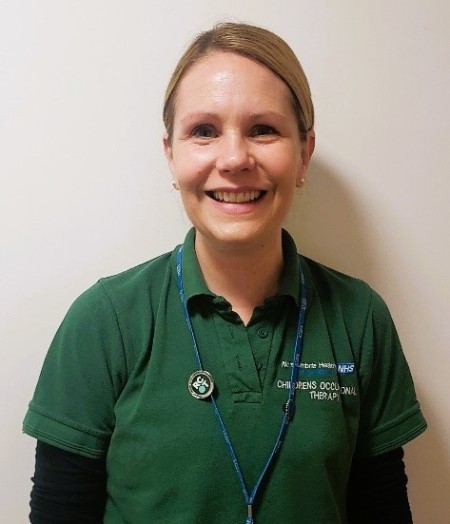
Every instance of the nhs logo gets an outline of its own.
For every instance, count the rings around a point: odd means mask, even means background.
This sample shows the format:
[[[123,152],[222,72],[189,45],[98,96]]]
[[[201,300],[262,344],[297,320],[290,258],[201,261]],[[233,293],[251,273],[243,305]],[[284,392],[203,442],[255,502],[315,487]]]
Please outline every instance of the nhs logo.
[[[351,374],[355,372],[355,364],[353,363],[337,363],[337,368],[338,374]]]

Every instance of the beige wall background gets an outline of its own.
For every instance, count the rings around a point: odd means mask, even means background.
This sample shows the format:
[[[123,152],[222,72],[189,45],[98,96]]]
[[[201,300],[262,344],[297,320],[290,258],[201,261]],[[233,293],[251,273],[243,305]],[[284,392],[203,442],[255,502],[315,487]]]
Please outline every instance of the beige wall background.
[[[307,187],[300,196],[288,224],[302,252],[340,270],[364,278],[385,298],[395,319],[429,425],[427,433],[406,447],[412,506],[417,524],[444,524],[450,522],[450,469],[449,320],[450,132],[450,31],[450,3],[446,0],[313,1],[210,1],[176,0],[157,4],[144,0],[3,0],[0,5],[0,265],[0,347],[2,364],[0,386],[0,521],[16,524],[26,522],[35,443],[21,434],[21,423],[50,340],[73,298],[99,278],[132,266],[168,250],[181,241],[189,225],[174,191],[161,149],[161,109],[164,86],[179,55],[193,35],[222,19],[237,19],[264,25],[285,37],[298,54],[309,77],[317,111],[317,148]]]

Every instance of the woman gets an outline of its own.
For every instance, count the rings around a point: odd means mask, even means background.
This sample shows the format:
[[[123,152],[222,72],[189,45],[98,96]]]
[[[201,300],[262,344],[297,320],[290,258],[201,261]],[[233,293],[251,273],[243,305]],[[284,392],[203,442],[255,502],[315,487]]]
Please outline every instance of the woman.
[[[166,92],[164,146],[175,188],[180,191],[184,207],[194,227],[176,250],[114,277],[101,280],[74,303],[53,341],[24,424],[24,431],[38,439],[31,522],[182,523],[278,523],[411,522],[401,447],[426,428],[392,321],[382,300],[365,284],[298,255],[294,242],[281,225],[293,202],[296,189],[303,185],[314,146],[314,115],[308,83],[297,59],[285,42],[271,32],[250,25],[226,23],[198,36],[178,63]]]

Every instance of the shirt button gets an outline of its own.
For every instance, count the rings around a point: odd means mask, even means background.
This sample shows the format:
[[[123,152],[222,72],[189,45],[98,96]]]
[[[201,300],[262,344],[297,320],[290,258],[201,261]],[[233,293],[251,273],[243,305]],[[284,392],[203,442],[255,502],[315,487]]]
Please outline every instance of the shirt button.
[[[259,337],[263,339],[268,337],[268,331],[264,329],[259,329],[258,332],[257,331]]]

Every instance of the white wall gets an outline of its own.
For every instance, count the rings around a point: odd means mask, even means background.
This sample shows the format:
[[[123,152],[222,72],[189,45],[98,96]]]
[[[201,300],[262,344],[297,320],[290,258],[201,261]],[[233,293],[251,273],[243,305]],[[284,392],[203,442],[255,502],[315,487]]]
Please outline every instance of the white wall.
[[[21,423],[51,337],[72,300],[100,276],[114,273],[172,248],[181,239],[188,225],[170,181],[161,148],[161,105],[164,86],[181,51],[196,32],[223,18],[244,20],[267,26],[285,37],[298,54],[310,78],[317,112],[317,148],[307,190],[300,196],[289,224],[303,253],[367,280],[385,297],[397,324],[430,428],[425,435],[406,447],[411,497],[417,524],[445,524],[450,519],[450,399],[448,388],[450,326],[449,235],[450,60],[450,3],[446,0],[313,1],[208,1],[176,0],[153,7],[148,0],[2,0],[0,7],[0,234],[0,347],[2,363],[0,386],[0,521],[26,523],[34,442],[21,434]]]

